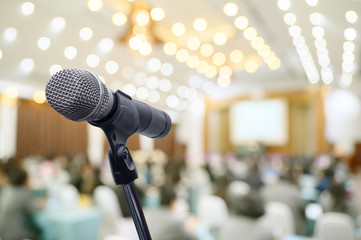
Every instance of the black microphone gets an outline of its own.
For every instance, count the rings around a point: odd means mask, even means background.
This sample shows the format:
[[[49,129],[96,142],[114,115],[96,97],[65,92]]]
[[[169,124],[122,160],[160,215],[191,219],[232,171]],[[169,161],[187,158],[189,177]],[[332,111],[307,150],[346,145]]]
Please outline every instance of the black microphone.
[[[171,127],[171,119],[167,113],[152,107],[146,104],[133,99],[129,96],[119,90],[115,93],[104,85],[96,75],[86,70],[74,69],[64,69],[53,75],[49,80],[46,86],[46,97],[47,101],[51,107],[66,118],[75,121],[88,121],[90,124],[101,127],[105,131],[102,124],[110,119],[119,120],[122,126],[117,126],[122,133],[129,136],[123,136],[126,140],[133,133],[138,133],[153,138],[161,138],[167,135]]]

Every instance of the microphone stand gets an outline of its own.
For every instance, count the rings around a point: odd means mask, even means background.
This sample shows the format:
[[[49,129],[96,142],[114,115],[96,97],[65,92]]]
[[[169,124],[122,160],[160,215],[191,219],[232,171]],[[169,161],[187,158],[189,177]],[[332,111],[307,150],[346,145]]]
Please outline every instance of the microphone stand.
[[[138,177],[134,163],[129,151],[125,145],[121,145],[119,151],[116,151],[121,153],[120,156],[114,157],[110,147],[108,154],[111,168],[114,180],[116,184],[121,184],[126,197],[127,202],[130,209],[135,226],[140,240],[152,240],[144,214],[138,196],[134,183],[134,180]]]
[[[130,97],[118,90],[115,94],[116,102],[121,103],[119,108],[118,106],[111,118],[101,121],[89,121],[90,124],[101,128],[107,137],[110,147],[108,152],[108,156],[113,177],[115,184],[122,185],[127,201],[140,240],[152,240],[144,215],[135,187],[134,182],[138,177],[138,174],[134,162],[126,145],[126,141],[131,135],[137,131],[139,119],[136,118],[131,109],[132,105],[127,106],[125,100],[131,100]]]

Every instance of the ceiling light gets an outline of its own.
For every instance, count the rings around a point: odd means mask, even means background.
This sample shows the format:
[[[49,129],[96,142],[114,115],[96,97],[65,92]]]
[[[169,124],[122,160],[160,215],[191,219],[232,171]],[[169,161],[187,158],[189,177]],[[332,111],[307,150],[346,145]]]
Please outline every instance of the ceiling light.
[[[328,51],[327,48],[320,48],[322,49],[317,49],[317,56],[326,55],[328,55]]]
[[[92,54],[88,56],[86,60],[86,61],[88,65],[89,66],[93,68],[97,66],[99,64],[100,60],[100,59],[97,55],[93,54]]]
[[[150,19],[150,17],[148,11],[142,10],[141,10],[137,12],[136,19],[136,23],[140,26],[145,26],[149,23]]]
[[[318,57],[318,61],[320,66],[323,67],[327,67],[330,63],[330,59],[328,55],[322,55]]]
[[[163,9],[159,7],[155,7],[157,8],[153,8],[150,13],[151,14],[151,18],[155,21],[159,21],[164,19],[165,17],[165,13]]]
[[[190,57],[188,58],[186,63],[188,67],[193,69],[197,67],[199,63],[199,58],[196,56],[194,55],[190,55],[192,56],[188,56]]]
[[[248,18],[247,18],[243,16],[241,16],[237,17],[234,21],[234,25],[239,29],[242,30],[248,27],[249,22]]]
[[[317,49],[321,49],[326,48],[327,44],[326,40],[323,38],[318,38],[320,39],[316,39],[315,42],[315,46]]]
[[[51,29],[55,32],[59,32],[64,29],[64,28],[66,24],[66,22],[64,18],[60,17],[55,17],[51,22]]]
[[[257,51],[258,54],[263,57],[267,56],[270,52],[271,50],[269,46],[265,44],[262,46],[263,47],[258,50]]]
[[[265,63],[269,65],[270,64],[274,62],[277,58],[274,52],[271,52],[266,56],[264,58]]]
[[[282,10],[285,11],[289,10],[291,4],[289,0],[278,0],[277,3],[278,7]]]
[[[119,13],[115,13],[112,17],[112,20],[113,24],[117,26],[121,26],[125,24],[127,22],[127,18],[125,14],[121,13],[117,12]]]
[[[141,86],[145,84],[146,82],[146,78],[147,78],[146,74],[142,72],[137,72],[139,73],[136,73],[134,77],[134,81],[137,85],[141,85]]]
[[[149,94],[148,88],[147,90],[145,87],[141,87],[137,89],[136,92],[136,97],[141,100],[144,100],[148,98]]]
[[[81,39],[85,41],[89,40],[91,39],[93,35],[93,31],[89,28],[87,27],[85,27],[81,29],[79,33]]]
[[[186,94],[188,87],[184,85],[182,85],[178,87],[177,91],[177,95],[182,98],[186,98]]]
[[[187,42],[187,46],[190,50],[194,50],[193,51],[198,49],[200,45],[200,40],[196,37],[192,37],[188,39]]]
[[[341,83],[343,87],[347,87],[351,84],[353,79],[352,74],[348,73],[343,73],[341,77]]]
[[[208,68],[208,63],[206,61],[202,60],[201,60],[196,68],[197,72],[201,73],[205,73],[207,66]]]
[[[103,4],[101,0],[88,0],[87,6],[88,4],[88,9],[93,12],[99,11],[102,8]]]
[[[245,39],[250,40],[252,40],[256,38],[257,36],[257,30],[255,28],[251,27],[248,28],[243,31],[243,35]]]
[[[241,62],[243,58],[243,54],[242,51],[238,50],[233,50],[230,54],[230,60],[234,63],[239,63]]]
[[[160,71],[162,75],[163,74],[165,76],[170,76],[173,72],[173,65],[169,63],[166,63],[162,64]]]
[[[297,18],[295,14],[290,12],[290,13],[285,14],[283,20],[284,18],[284,22],[288,25],[294,25],[296,22]]]
[[[353,42],[347,41],[348,42],[344,42],[343,47],[344,51],[353,52],[354,52],[355,48],[355,44]]]
[[[294,46],[299,47],[303,46],[304,44],[305,46],[305,38],[302,36],[297,36],[293,38],[293,42]]]
[[[45,92],[41,90],[37,90],[39,91],[35,91],[33,94],[33,98],[34,102],[38,103],[39,104],[43,104],[46,100]]]
[[[227,42],[227,38],[226,34],[222,32],[219,32],[215,34],[213,38],[214,43],[221,46],[225,44]]]
[[[99,42],[99,46],[100,50],[104,53],[108,53],[107,52],[111,51],[114,45],[114,43],[112,39],[108,38],[104,38]]]
[[[220,66],[224,64],[226,60],[226,58],[225,54],[221,52],[218,52],[214,54],[212,58],[213,61],[215,65]]]
[[[34,68],[34,60],[30,58],[26,58],[22,60],[20,64],[20,67],[23,72],[27,73],[31,72]]]
[[[342,65],[342,68],[343,72],[350,73],[352,74],[353,68],[353,62],[346,62],[344,61]]]
[[[251,41],[251,46],[255,49],[257,50],[261,48],[264,44],[264,40],[263,38],[258,36],[259,37],[257,37]]]
[[[159,83],[159,89],[164,92],[166,92],[170,91],[172,86],[171,82],[167,79],[162,79]]]
[[[119,67],[117,63],[114,61],[108,61],[105,66],[106,71],[110,74],[114,74],[118,71]]]
[[[205,43],[201,45],[200,50],[201,53],[204,57],[208,57],[212,55],[214,50],[212,45],[208,43]]]
[[[160,93],[159,95],[158,91],[152,90],[149,92],[148,99],[151,103],[157,103],[160,99]]]
[[[314,12],[316,13],[312,13],[309,18],[311,23],[314,25],[320,25],[323,19],[323,17],[320,13]]]
[[[136,88],[133,84],[127,83],[129,84],[125,84],[123,88],[123,92],[124,92],[128,95],[132,97],[133,96],[134,96],[136,92]]]
[[[194,20],[193,24],[193,28],[198,31],[202,31],[206,30],[207,26],[207,21],[205,19],[201,18],[198,18]]]
[[[313,7],[317,5],[318,4],[318,0],[306,0],[306,2],[309,6]]]
[[[22,4],[21,9],[24,15],[31,15],[33,13],[34,9],[35,8],[33,3],[31,2],[26,2]]]
[[[312,28],[312,33],[315,38],[323,38],[325,33],[325,31],[323,27],[319,26],[316,26]]]
[[[295,37],[301,35],[301,28],[297,25],[292,25],[294,26],[289,27],[289,32],[290,36]]]
[[[69,46],[65,48],[64,53],[65,57],[70,60],[74,59],[75,58],[77,54],[77,50],[76,48],[72,46]]]
[[[54,75],[55,74],[59,71],[63,69],[62,68],[59,64],[56,64],[52,65],[49,69],[49,71],[50,75]]]
[[[358,17],[357,13],[354,11],[347,11],[345,14],[345,16],[346,20],[350,23],[355,23],[357,21]]]
[[[177,50],[177,45],[175,43],[171,42],[166,42],[163,47],[163,50],[167,55],[172,56],[176,54]]]
[[[229,86],[231,82],[231,79],[229,77],[225,76],[218,76],[217,81],[217,83],[220,87],[225,88]]]
[[[7,98],[12,99],[14,100],[18,98],[18,91],[17,87],[13,86],[9,87],[5,89],[5,94]]]
[[[178,97],[174,95],[169,95],[171,96],[168,96],[166,100],[166,105],[167,103],[168,107],[172,108],[176,108],[177,107],[179,103],[179,99]]]
[[[2,50],[0,48],[0,60],[2,59],[3,53],[2,55]]]
[[[230,77],[231,77],[232,73],[232,68],[228,66],[222,66],[219,71],[219,74],[223,76]]]
[[[135,73],[133,68],[129,66],[125,66],[127,67],[122,68],[121,72],[122,76],[126,79],[133,79]]]
[[[329,67],[323,67],[321,70],[321,75],[323,83],[328,84],[330,84],[333,80],[333,73],[331,68]]]
[[[276,70],[280,67],[281,63],[280,59],[278,58],[276,58],[275,61],[274,61],[270,64],[267,66],[272,70]]]
[[[249,60],[245,63],[245,67],[244,65],[246,71],[249,73],[253,73],[258,69],[258,65],[257,61],[253,60]]]
[[[223,10],[224,13],[229,16],[235,16],[237,14],[238,10],[238,6],[233,2],[229,2],[225,4]]]
[[[177,51],[176,55],[176,59],[180,62],[186,62],[189,56],[189,54],[187,50],[185,49],[181,49]]]
[[[149,89],[154,89],[158,88],[159,84],[159,78],[155,76],[151,76],[146,80],[146,84]]]
[[[17,32],[16,28],[12,27],[8,27],[10,28],[6,28],[3,34],[4,37],[7,42],[12,42],[16,40],[17,36]]]
[[[357,35],[357,33],[355,29],[353,28],[349,28],[345,29],[344,33],[344,37],[349,41],[351,41],[355,40],[355,39]]]
[[[150,71],[155,72],[159,70],[160,70],[161,66],[161,61],[157,58],[152,58],[148,60],[147,63],[147,67]]]
[[[217,75],[217,71],[216,67],[212,65],[208,65],[206,68],[205,73],[204,73],[207,78],[212,78],[216,76]]]
[[[37,43],[39,48],[42,50],[47,50],[50,46],[50,39],[46,37],[41,37],[38,41]]]
[[[184,24],[180,23],[176,23],[172,25],[172,31],[175,36],[181,36],[185,34],[185,28]]]
[[[355,59],[355,55],[351,52],[344,52],[343,55],[343,61],[346,62],[353,62]]]

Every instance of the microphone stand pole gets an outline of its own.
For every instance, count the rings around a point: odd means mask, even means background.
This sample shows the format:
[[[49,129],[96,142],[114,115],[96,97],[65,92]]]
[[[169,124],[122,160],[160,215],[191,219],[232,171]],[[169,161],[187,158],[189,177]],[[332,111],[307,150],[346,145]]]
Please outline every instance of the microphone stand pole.
[[[115,92],[115,98],[118,103],[123,103],[122,107],[118,107],[110,119],[107,119],[100,122],[93,121],[89,121],[90,124],[101,128],[105,133],[109,143],[110,147],[108,152],[108,156],[113,177],[115,184],[122,185],[132,216],[140,240],[152,240],[143,212],[142,207],[138,198],[134,184],[134,181],[139,177],[133,160],[126,145],[127,139],[134,133],[135,133],[139,126],[137,124],[139,121],[131,111],[132,105],[127,106],[125,105],[126,99],[131,100],[131,98],[120,91]]]
[[[134,163],[128,149],[122,144],[117,152],[122,154],[118,154],[117,158],[114,157],[110,148],[108,154],[111,168],[114,180],[116,184],[121,184],[126,197],[127,202],[130,209],[135,226],[140,240],[152,240],[147,224],[137,193],[134,183],[134,180],[138,177],[137,174]]]

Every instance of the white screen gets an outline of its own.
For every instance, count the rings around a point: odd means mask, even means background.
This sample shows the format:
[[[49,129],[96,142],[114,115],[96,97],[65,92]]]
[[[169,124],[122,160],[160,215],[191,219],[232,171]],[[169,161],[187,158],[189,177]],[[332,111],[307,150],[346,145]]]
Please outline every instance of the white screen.
[[[230,117],[231,125],[230,130],[231,140],[234,145],[244,144],[248,142],[259,142],[268,145],[283,145],[287,143],[288,139],[288,123],[287,119],[288,115],[287,103],[285,100],[277,99],[275,100],[249,101],[240,102],[235,104],[231,107],[231,113]]]

